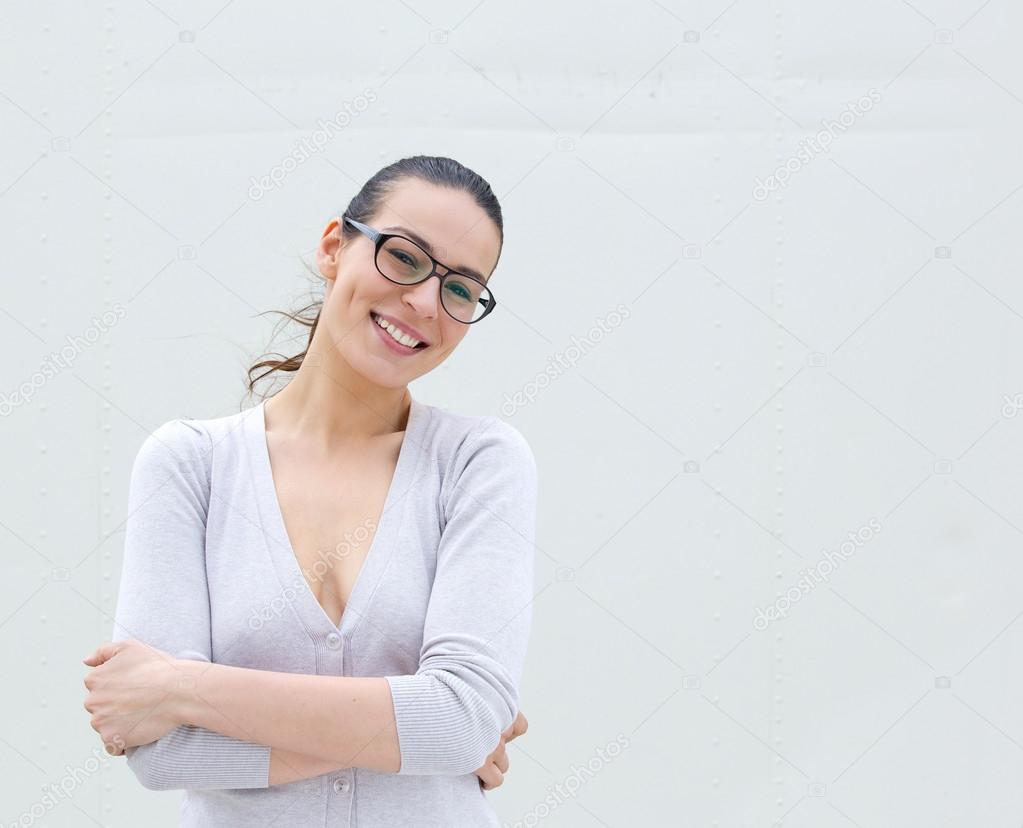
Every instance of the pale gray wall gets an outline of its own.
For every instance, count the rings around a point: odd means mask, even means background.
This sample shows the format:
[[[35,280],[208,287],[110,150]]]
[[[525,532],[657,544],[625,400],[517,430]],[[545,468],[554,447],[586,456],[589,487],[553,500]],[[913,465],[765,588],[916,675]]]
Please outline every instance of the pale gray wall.
[[[170,418],[237,412],[245,365],[267,345],[275,318],[258,312],[296,306],[309,287],[301,266],[326,222],[379,166],[411,153],[452,155],[490,179],[506,210],[506,247],[494,283],[502,304],[445,365],[412,387],[421,400],[467,412],[504,414],[528,436],[542,473],[534,631],[522,696],[531,731],[512,745],[509,781],[490,796],[508,825],[651,826],[1017,826],[1023,818],[1022,595],[1023,305],[1018,229],[1023,213],[1021,7],[1006,0],[582,3],[412,0],[378,4],[228,2],[225,7],[171,0],[106,4],[4,2],[0,57],[0,224],[3,228],[0,413],[3,476],[0,639],[5,655],[0,824],[8,825],[41,801],[43,786],[67,784],[72,792],[31,825],[175,825],[178,795],[143,790],[119,758],[90,773],[100,745],[84,711],[81,658],[111,633],[130,462],[147,433]],[[251,189],[326,120],[370,93],[375,100],[267,193]],[[838,562],[828,580],[801,592],[798,579],[830,554]],[[787,617],[756,628],[754,618],[792,587]],[[787,163],[790,178],[771,194],[756,188]],[[830,123],[830,148],[799,146]],[[845,561],[834,554],[855,531],[865,536]],[[78,336],[62,368],[51,357]],[[519,391],[529,400],[513,410],[502,405]]]

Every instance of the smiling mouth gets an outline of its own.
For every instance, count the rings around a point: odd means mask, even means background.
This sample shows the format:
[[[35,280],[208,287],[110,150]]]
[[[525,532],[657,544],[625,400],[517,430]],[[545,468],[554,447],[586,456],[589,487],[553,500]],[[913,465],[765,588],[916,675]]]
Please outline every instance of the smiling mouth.
[[[417,345],[411,346],[395,338],[388,329],[381,325],[381,319],[376,313],[371,311],[369,315],[373,324],[377,326],[397,344],[412,350],[420,350],[428,347],[428,343],[419,340]],[[406,334],[402,334],[410,339],[415,341],[414,338]],[[392,325],[397,330],[401,333],[397,327]]]

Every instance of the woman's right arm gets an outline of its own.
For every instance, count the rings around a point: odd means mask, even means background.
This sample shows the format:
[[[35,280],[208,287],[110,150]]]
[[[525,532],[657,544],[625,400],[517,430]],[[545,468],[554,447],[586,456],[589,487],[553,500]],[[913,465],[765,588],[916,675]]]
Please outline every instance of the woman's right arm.
[[[205,531],[210,489],[209,463],[212,444],[208,433],[194,422],[178,419],[164,424],[145,440],[134,461],[129,488],[123,563],[112,641],[134,638],[182,659],[211,661],[210,607],[205,565]],[[155,790],[182,789],[263,788],[326,774],[339,768],[321,759],[229,737],[214,731],[183,724],[156,741],[125,750],[128,765],[144,787]],[[188,598],[171,600],[167,586],[172,580],[186,587],[172,592]]]

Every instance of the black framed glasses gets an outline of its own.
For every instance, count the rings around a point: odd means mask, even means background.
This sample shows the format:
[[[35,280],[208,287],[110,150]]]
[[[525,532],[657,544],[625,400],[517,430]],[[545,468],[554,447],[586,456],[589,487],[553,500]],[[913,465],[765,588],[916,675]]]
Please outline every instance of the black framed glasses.
[[[451,317],[465,324],[471,324],[479,321],[493,311],[496,301],[491,290],[480,280],[447,267],[428,254],[418,243],[399,234],[386,233],[344,216],[344,221],[364,234],[375,244],[374,259],[376,267],[380,274],[394,283],[407,286],[420,283],[435,275],[440,281],[439,288],[442,306]],[[438,273],[438,267],[444,268],[446,272],[442,274]]]

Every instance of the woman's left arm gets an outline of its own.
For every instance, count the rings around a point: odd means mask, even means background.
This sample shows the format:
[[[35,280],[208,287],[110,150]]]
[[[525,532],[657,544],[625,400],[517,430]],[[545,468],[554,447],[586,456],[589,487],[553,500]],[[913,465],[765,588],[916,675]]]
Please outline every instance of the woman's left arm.
[[[536,463],[527,441],[513,426],[489,416],[458,447],[442,489],[443,527],[426,617],[419,668],[413,676],[347,677],[271,673],[225,665],[184,665],[195,677],[195,690],[177,695],[176,706],[181,719],[223,733],[329,759],[344,765],[406,774],[451,775],[470,773],[481,766],[518,714],[518,690],[531,622],[537,483]]]

